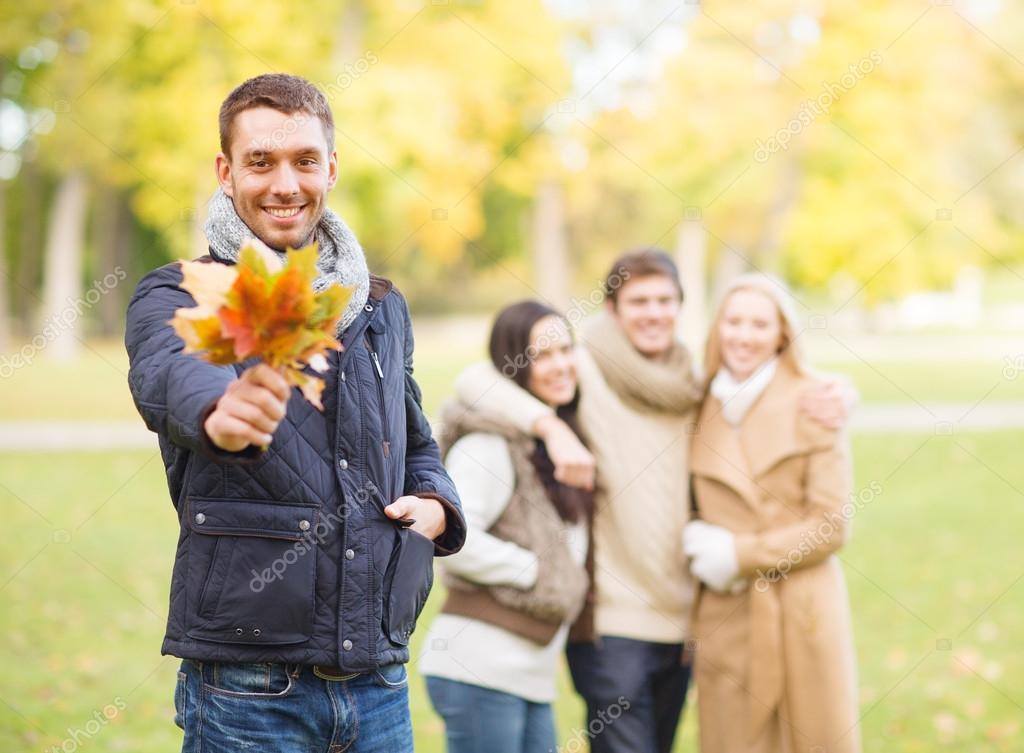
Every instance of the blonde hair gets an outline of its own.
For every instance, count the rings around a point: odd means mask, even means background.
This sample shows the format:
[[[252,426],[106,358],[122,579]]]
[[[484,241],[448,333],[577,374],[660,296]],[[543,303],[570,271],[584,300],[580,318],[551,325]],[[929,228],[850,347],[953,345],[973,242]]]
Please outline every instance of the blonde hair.
[[[812,375],[813,371],[807,362],[797,338],[801,330],[798,323],[795,302],[787,286],[781,279],[762,273],[746,273],[733,278],[726,286],[719,299],[709,331],[706,345],[704,365],[706,376],[705,391],[709,389],[711,381],[723,364],[721,343],[720,324],[727,303],[732,294],[741,290],[761,293],[774,303],[780,319],[781,341],[777,352],[780,362],[787,365],[797,374]]]

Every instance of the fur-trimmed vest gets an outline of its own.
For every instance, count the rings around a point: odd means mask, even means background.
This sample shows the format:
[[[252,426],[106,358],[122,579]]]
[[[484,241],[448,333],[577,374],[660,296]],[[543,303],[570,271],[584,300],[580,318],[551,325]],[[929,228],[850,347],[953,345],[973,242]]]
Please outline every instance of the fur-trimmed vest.
[[[468,434],[480,432],[501,435],[507,439],[515,477],[515,486],[508,505],[488,531],[492,535],[532,551],[538,558],[537,580],[532,588],[526,590],[504,585],[483,586],[449,572],[444,574],[448,595],[441,612],[483,620],[541,644],[552,641],[562,623],[576,621],[587,599],[590,579],[586,568],[575,561],[567,543],[566,530],[569,524],[560,517],[531,460],[536,440],[510,427],[488,420],[463,403],[451,402],[442,408],[442,426],[439,441],[443,458],[460,438]]]

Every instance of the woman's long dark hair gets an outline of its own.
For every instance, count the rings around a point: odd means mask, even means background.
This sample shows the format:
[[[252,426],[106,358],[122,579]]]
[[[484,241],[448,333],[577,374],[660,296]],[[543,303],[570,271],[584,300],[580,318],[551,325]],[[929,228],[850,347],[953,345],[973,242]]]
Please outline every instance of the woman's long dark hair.
[[[557,311],[539,302],[528,300],[507,306],[497,316],[491,330],[489,352],[493,365],[505,376],[522,388],[529,391],[530,368],[536,355],[531,347],[530,334],[535,324],[542,319],[552,316],[559,318],[569,327],[567,320]],[[552,502],[562,519],[574,523],[591,517],[593,510],[593,493],[563,484],[554,479],[555,468],[542,441],[537,441],[531,460]],[[556,409],[557,416],[568,424],[575,434],[582,439],[577,416],[579,395],[578,390],[571,402]]]

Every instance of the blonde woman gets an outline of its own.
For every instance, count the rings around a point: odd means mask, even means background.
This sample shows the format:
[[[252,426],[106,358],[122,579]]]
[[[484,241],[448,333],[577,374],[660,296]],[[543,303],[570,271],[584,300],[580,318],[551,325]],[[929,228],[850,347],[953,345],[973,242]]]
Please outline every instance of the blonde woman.
[[[847,537],[851,477],[848,442],[841,432],[814,421],[799,409],[801,395],[818,382],[801,355],[790,296],[781,282],[763,275],[743,275],[726,289],[709,334],[705,360],[707,375],[706,394],[690,456],[698,518],[684,529],[684,550],[691,559],[690,569],[701,585],[695,602],[693,629],[697,642],[696,676],[702,753],[854,753],[860,750],[855,683],[855,662],[846,585],[835,553]]]

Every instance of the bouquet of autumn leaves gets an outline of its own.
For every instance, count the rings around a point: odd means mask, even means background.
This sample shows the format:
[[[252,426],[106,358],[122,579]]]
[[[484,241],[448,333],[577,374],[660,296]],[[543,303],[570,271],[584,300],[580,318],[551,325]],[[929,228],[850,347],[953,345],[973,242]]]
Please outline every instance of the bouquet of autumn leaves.
[[[318,276],[317,266],[318,251],[316,243],[299,250],[289,249],[284,264],[268,247],[251,239],[241,248],[237,265],[192,261],[182,262],[183,281],[181,287],[191,294],[197,306],[179,308],[169,322],[185,344],[184,353],[193,353],[213,364],[230,366],[256,357],[280,372],[289,384],[298,387],[309,402],[323,411],[321,399],[324,383],[322,379],[305,371],[306,366],[321,374],[328,368],[325,353],[342,347],[335,337],[337,325],[351,298],[352,288],[335,285],[316,293],[312,285]]]

